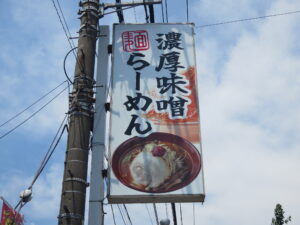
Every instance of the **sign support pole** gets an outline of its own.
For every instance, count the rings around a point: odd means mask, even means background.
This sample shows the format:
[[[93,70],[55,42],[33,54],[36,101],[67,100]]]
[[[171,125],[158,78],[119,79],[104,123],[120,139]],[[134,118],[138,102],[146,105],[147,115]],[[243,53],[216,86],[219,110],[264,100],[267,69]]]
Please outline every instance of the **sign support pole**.
[[[92,148],[91,170],[90,187],[89,214],[88,221],[88,225],[103,225],[103,214],[104,186],[104,166],[105,144],[106,122],[106,113],[105,108],[107,89],[108,62],[109,54],[108,56],[109,34],[109,26],[100,26],[100,35],[98,45],[98,50],[101,54],[98,55],[97,68],[96,98],[95,111],[94,127],[93,131]]]

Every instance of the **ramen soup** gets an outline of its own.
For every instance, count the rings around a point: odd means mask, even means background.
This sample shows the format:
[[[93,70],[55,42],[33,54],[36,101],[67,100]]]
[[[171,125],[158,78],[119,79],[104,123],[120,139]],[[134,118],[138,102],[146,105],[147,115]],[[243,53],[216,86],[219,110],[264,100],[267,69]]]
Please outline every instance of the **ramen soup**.
[[[190,157],[183,148],[175,144],[161,141],[152,141],[146,143],[143,145],[139,145],[130,150],[121,161],[121,165],[123,173],[121,175],[124,183],[129,186],[142,191],[151,192],[165,192],[176,189],[176,186],[181,185],[189,178],[189,172],[192,166]]]

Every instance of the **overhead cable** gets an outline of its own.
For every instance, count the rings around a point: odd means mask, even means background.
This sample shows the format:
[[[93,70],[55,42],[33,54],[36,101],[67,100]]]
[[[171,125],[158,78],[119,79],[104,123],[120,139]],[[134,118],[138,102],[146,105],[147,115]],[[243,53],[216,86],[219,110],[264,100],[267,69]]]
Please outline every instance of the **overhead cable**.
[[[127,224],[123,215],[123,213],[118,203],[117,206],[121,215],[121,217],[124,223],[124,225],[128,225]]]
[[[172,208],[173,220],[174,225],[177,225],[177,221],[176,208],[175,203],[171,203]]]
[[[195,203],[193,203],[193,225],[195,225]]]
[[[127,215],[127,217],[131,225],[132,225],[132,222],[128,212],[127,208],[125,204],[123,204],[125,210]]]
[[[114,213],[113,206],[114,205],[110,204],[111,209],[114,223],[114,225],[116,225],[115,214]]]
[[[54,88],[42,96],[34,102],[24,109],[16,114],[6,121],[0,125],[0,127],[4,126],[5,125],[19,116],[33,106],[39,102],[50,94],[66,82],[67,82],[66,80],[64,81]]]
[[[187,22],[189,22],[189,0],[186,0],[186,10]]]
[[[68,89],[69,85],[68,83],[68,86],[61,91],[57,94],[45,104],[39,109],[33,113],[23,121],[14,127],[13,128],[2,135],[1,134],[0,139],[4,138],[6,136],[12,132],[25,123],[32,118],[43,109],[48,105],[54,100],[67,89]]]
[[[128,9],[131,9],[136,7],[138,6],[129,6],[124,8],[123,8],[119,10],[118,9],[105,13],[101,14],[104,16],[110,14],[112,14],[121,10],[124,11]]]
[[[133,7],[134,15],[135,23],[137,23],[137,18],[136,11],[135,7]],[[134,3],[136,2],[133,0],[133,4]]]
[[[49,161],[59,143],[63,134],[66,129],[67,126],[66,125],[64,126],[65,123],[68,115],[66,114],[61,123],[51,143],[49,148],[44,157],[33,179],[27,190],[29,190],[31,196],[31,191],[33,187],[33,186],[40,175]],[[21,199],[15,207],[15,209],[20,208],[18,209],[20,212],[21,208],[30,200],[27,201],[24,201],[24,199],[22,197]]]
[[[63,65],[64,72],[66,77],[71,84],[73,84],[72,80],[70,78],[67,73],[66,69],[65,65],[66,67],[66,60],[69,54],[77,48],[79,47],[75,47],[70,50],[68,52],[65,56],[64,58]]]
[[[54,152],[58,144],[59,143],[64,132],[67,128],[67,125],[65,125],[66,120],[68,115],[66,114],[58,129],[52,142],[39,167],[28,189],[32,189],[33,186],[40,175],[44,169]],[[60,134],[58,138],[59,131],[60,133]]]
[[[183,225],[183,221],[182,210],[182,206],[180,202],[180,213],[181,225]]]
[[[145,204],[148,214],[148,215],[150,219],[151,225],[154,225],[150,212],[147,204]]]
[[[168,209],[167,203],[165,203],[166,214],[166,218],[169,218]]]
[[[59,7],[61,11],[62,15],[61,17],[60,14],[55,2],[54,1],[54,0],[51,0],[55,9],[57,15],[59,19],[60,23],[61,24],[65,35],[69,44],[71,49],[75,48],[75,46],[72,39],[72,42],[71,40],[71,36],[70,31],[68,35],[69,28],[68,30],[68,25],[63,23],[62,16],[64,19],[63,13],[61,9],[61,7],[60,7]],[[82,72],[84,68],[77,56],[73,51],[74,58],[75,56],[76,61],[80,67],[80,68]],[[58,1],[59,0],[55,0],[57,1],[59,5],[60,6],[59,2]]]
[[[282,13],[268,15],[256,17],[247,18],[234,20],[225,21],[216,23],[208,24],[204,25],[196,26],[196,28],[202,28],[214,26],[229,24],[234,23],[243,22],[247,21],[263,19],[273,17],[288,15],[300,13],[300,10],[296,11],[293,11]]]
[[[116,6],[118,18],[119,19],[119,23],[124,23],[124,17],[122,9],[122,7],[117,5],[121,3],[121,0],[116,0],[117,6]]]
[[[62,17],[61,17],[58,9],[54,0],[51,0],[56,11],[58,17],[63,29],[64,33],[71,48],[71,49],[75,47],[74,45],[73,47],[73,44],[70,39],[66,28],[63,22]]]
[[[150,4],[149,7],[150,21],[150,23],[155,23],[154,8],[153,4]]]
[[[149,19],[146,3],[145,5],[145,0],[143,0],[144,5],[145,17],[146,23],[149,23]]]
[[[165,0],[165,5],[166,17],[166,21],[168,24],[168,5],[167,0]]]
[[[159,225],[159,220],[157,210],[156,204],[154,202],[153,205],[156,221],[157,223],[157,225]]]
[[[162,0],[161,5],[161,11],[163,23],[165,23],[164,13],[163,0]]]
[[[63,12],[60,4],[59,0],[56,0],[58,7],[64,22],[65,27],[66,27],[67,32],[69,36],[70,39],[71,35],[71,34],[67,23]],[[73,46],[74,49],[75,45],[72,39],[70,40]]]

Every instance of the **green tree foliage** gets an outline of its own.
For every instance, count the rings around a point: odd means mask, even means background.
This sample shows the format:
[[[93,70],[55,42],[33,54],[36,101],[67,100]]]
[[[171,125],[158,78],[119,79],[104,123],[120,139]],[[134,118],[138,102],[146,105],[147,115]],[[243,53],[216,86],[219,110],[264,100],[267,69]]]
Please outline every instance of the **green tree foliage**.
[[[282,204],[277,204],[275,209],[274,212],[275,218],[272,218],[272,222],[271,225],[282,225],[286,224],[291,221],[291,216],[290,216],[287,218],[285,218],[284,213],[285,213],[281,205]]]

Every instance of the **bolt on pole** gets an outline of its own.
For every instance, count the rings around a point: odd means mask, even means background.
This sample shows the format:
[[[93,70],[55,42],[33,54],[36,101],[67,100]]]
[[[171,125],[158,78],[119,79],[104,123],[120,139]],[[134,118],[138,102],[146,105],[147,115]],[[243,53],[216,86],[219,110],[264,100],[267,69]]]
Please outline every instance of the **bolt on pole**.
[[[90,142],[94,110],[93,106],[94,100],[93,96],[95,53],[96,42],[97,36],[99,0],[84,0],[79,3],[80,8],[79,13],[81,23],[79,33],[78,47],[76,59],[75,76],[74,75],[73,89],[69,97],[69,130],[65,162],[60,208],[58,219],[58,225],[82,225],[84,222],[84,218],[87,182],[87,171]]]

